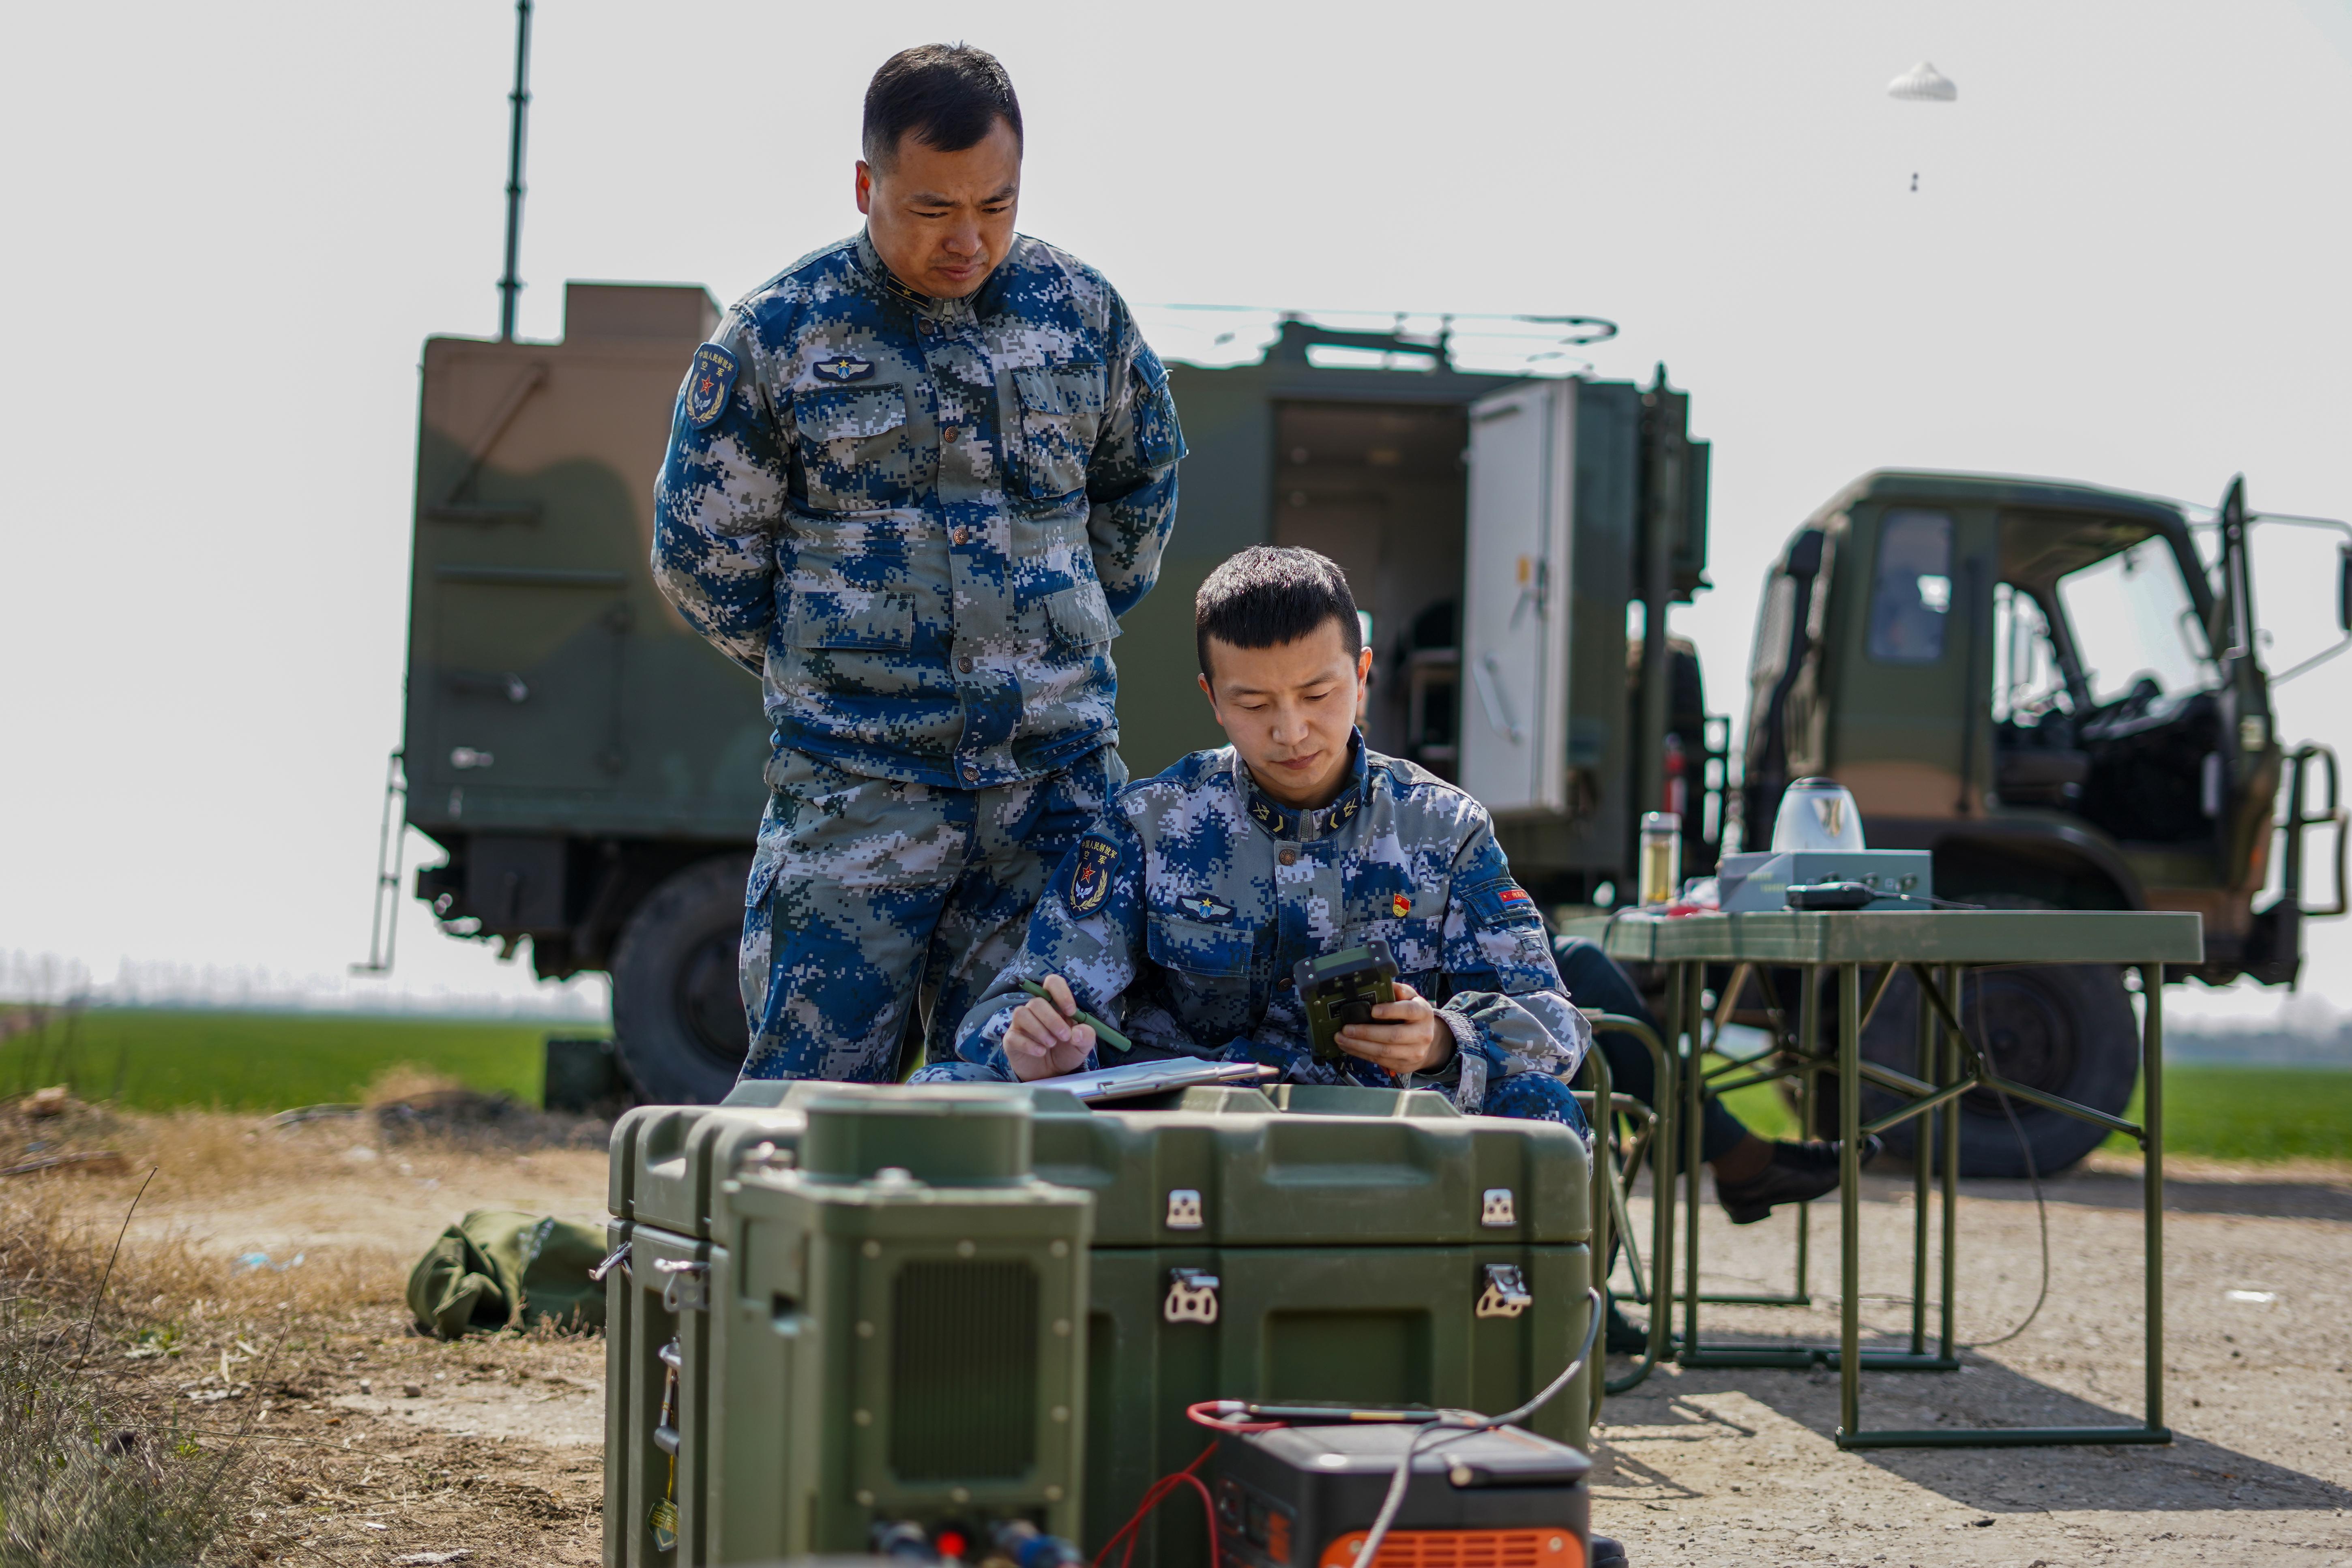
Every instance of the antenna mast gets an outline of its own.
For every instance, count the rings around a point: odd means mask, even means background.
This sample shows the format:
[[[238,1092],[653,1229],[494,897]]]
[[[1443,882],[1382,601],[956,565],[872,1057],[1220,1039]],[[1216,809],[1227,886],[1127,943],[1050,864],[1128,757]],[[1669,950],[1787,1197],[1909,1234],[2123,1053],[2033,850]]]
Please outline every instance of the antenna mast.
[[[518,298],[521,284],[518,272],[527,116],[529,101],[528,64],[532,0],[517,0],[517,37],[514,89],[509,96],[511,110],[509,170],[506,187],[507,209],[504,274],[499,285],[501,297],[499,341],[510,342],[514,340]]]

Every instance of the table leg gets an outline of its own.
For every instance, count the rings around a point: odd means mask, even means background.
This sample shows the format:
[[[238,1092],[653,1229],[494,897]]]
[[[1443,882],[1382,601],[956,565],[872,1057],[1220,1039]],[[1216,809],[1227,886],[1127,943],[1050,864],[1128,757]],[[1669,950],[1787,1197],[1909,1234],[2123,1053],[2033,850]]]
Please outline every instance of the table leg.
[[[1842,1320],[1842,1424],[1834,1438],[1841,1448],[1982,1448],[2103,1444],[2170,1443],[2173,1434],[2163,1425],[2162,1374],[2161,966],[2140,965],[2145,1000],[2142,1050],[2144,1120],[2138,1128],[2146,1153],[2144,1202],[2147,1205],[2147,1415],[2143,1425],[2068,1427],[2044,1426],[1864,1431],[1858,1427],[1858,1299],[1854,1292],[1858,1236],[1851,1219],[1858,1208],[1850,1191],[1845,1196],[1847,1298]],[[1955,1349],[1953,1321],[1957,1264],[1958,1103],[1949,1101],[1937,1112],[1942,1116],[1939,1162],[1943,1201],[1942,1341],[1948,1365]],[[1972,1071],[1963,1051],[1960,966],[1943,965],[1935,982],[1951,1013],[1937,1010],[1945,1060],[1955,1083]],[[1841,1071],[1858,1066],[1858,1042],[1841,1032]],[[1859,988],[1854,981],[1842,976],[1841,1005]],[[1850,1161],[1842,1172],[1850,1183],[1856,1176]],[[1857,1130],[1850,1117],[1843,1124],[1848,1137]]]
[[[1957,1207],[1959,1135],[1959,1107],[1957,1102],[1941,1107],[1935,1114],[1939,1140],[1941,1249],[1940,1270],[1941,1360],[1953,1363],[1956,1352],[1955,1320]],[[1940,1044],[1940,1085],[1957,1082],[1962,1068],[1960,1043],[1938,1018],[1937,1035]],[[1958,965],[1946,965],[1942,973],[1944,993],[1957,1001],[1961,972]]]
[[[1685,1351],[1693,1352],[1699,1345],[1701,1180],[1704,1163],[1702,1118],[1704,1078],[1700,1032],[1696,1020],[1703,967],[1696,964],[1676,965],[1670,977],[1670,1001],[1675,1014],[1669,1026],[1675,1031],[1675,1052],[1684,1065],[1685,1160],[1687,1209],[1685,1217]]]
[[[2163,1376],[2163,1295],[2162,1047],[2163,964],[2139,966],[2144,1008],[2143,1040],[2143,1089],[2147,1379],[2146,1425],[2152,1433],[2165,1431]]]
[[[1926,1354],[1926,1317],[1928,1275],[1928,1215],[1931,1173],[1933,1169],[1932,1137],[1935,1124],[1932,1112],[1928,1119],[1913,1123],[1914,1207],[1914,1246],[1910,1352],[1915,1356]],[[1937,1085],[1937,1042],[1939,1032],[1925,997],[1914,995],[1916,1007],[1915,1028],[1915,1073],[1923,1080]]]
[[[1809,1303],[1810,1226],[1811,1202],[1797,1205],[1796,1227],[1794,1296]],[[1818,1074],[1806,1072],[1800,1075],[1799,1107],[1801,1141],[1818,1137]],[[1804,1050],[1811,1050],[1813,1035],[1810,1025],[1804,1032]]]
[[[1859,1069],[1860,965],[1843,963],[1836,966],[1838,994],[1838,1058],[1841,1155],[1841,1336],[1840,1341],[1841,1436],[1859,1432],[1860,1332],[1859,1158],[1862,1079]]]

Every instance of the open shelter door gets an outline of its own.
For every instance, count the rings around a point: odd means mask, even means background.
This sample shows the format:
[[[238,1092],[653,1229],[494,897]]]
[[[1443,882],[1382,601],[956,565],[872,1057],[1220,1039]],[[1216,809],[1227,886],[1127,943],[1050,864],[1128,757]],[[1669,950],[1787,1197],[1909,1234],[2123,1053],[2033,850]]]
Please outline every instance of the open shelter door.
[[[1470,408],[1461,722],[1461,784],[1499,818],[1559,815],[1568,808],[1565,757],[1570,552],[1576,383],[1530,382],[1481,399]]]

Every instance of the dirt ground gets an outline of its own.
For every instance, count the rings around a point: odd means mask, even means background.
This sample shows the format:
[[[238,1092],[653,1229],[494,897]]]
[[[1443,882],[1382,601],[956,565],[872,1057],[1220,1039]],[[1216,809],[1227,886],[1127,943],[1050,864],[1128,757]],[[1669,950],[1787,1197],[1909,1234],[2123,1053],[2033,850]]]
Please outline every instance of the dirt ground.
[[[1634,1562],[1989,1564],[2352,1563],[2352,1183],[2344,1173],[2174,1165],[2169,1166],[2165,1235],[2167,1412],[2173,1445],[1969,1450],[1837,1450],[1839,1382],[1834,1371],[1663,1369],[1606,1406],[1597,1456],[1594,1527],[1624,1539]],[[2021,1335],[1965,1354],[1960,1373],[1865,1373],[1861,1397],[1864,1428],[2134,1423],[2144,1413],[2141,1186],[2137,1161],[2104,1160],[2046,1184],[2053,1267],[2049,1300]],[[2023,1183],[1965,1184],[1959,1210],[1958,1335],[1964,1343],[2008,1334],[2032,1309],[2041,1279],[2035,1206]],[[1913,1203],[1907,1176],[1866,1176],[1862,1258],[1865,1340],[1908,1341]],[[1702,1307],[1702,1338],[1834,1343],[1837,1331],[1835,1210],[1814,1216],[1811,1308]],[[1786,1292],[1793,1281],[1794,1215],[1737,1229],[1712,1209],[1702,1220],[1703,1287],[1727,1294]]]
[[[152,1167],[110,1292],[151,1327],[142,1341],[126,1329],[92,1356],[99,1374],[257,1444],[230,1563],[591,1564],[600,1559],[602,1343],[593,1337],[498,1336],[446,1345],[415,1335],[399,1300],[408,1267],[446,1224],[477,1205],[602,1219],[605,1162],[595,1147],[509,1149],[426,1135],[391,1140],[371,1121],[320,1121],[285,1131],[232,1118],[111,1119],[91,1112],[75,1125],[0,1123],[0,1152],[108,1147],[125,1155],[121,1170],[85,1166],[11,1178],[0,1193],[11,1226],[45,1208],[103,1245]],[[1642,1387],[1610,1402],[1596,1436],[1595,1528],[1625,1539],[1636,1563],[2074,1565],[2227,1562],[2352,1566],[2352,1172],[2176,1165],[2168,1185],[2167,1236],[2168,1447],[1840,1453],[1833,1445],[1839,1384],[1831,1371],[1662,1369]],[[1869,1426],[2130,1422],[2141,1413],[2139,1182],[2129,1162],[2105,1161],[2047,1184],[2053,1276],[2050,1299],[2023,1334],[1967,1353],[1961,1373],[1866,1374],[1864,1415]],[[2032,1308],[2040,1279],[2035,1207],[2021,1183],[1971,1184],[1961,1202],[1959,1337],[1971,1342],[2006,1334]],[[1865,1190],[1864,1323],[1882,1337],[1908,1331],[1908,1179],[1874,1173]],[[1810,1308],[1706,1308],[1708,1338],[1834,1339],[1834,1210],[1816,1215]],[[1755,1293],[1789,1285],[1794,1217],[1735,1230],[1710,1205],[1702,1223],[1708,1289]]]

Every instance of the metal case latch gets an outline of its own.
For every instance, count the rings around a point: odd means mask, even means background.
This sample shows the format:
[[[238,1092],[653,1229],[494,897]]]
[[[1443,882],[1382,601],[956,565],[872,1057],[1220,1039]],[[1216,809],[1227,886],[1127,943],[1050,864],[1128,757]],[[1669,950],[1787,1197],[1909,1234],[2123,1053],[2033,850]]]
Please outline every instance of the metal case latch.
[[[1520,1266],[1505,1264],[1484,1265],[1485,1287],[1475,1304],[1475,1315],[1479,1318],[1517,1318],[1532,1303],[1532,1297],[1527,1287]]]
[[[1498,1228],[1515,1227],[1517,1224],[1513,1190],[1508,1188],[1486,1189],[1482,1195],[1480,1223],[1483,1227]]]
[[[1212,1325],[1219,1317],[1219,1278],[1203,1270],[1191,1268],[1171,1268],[1171,1285],[1163,1303],[1163,1319],[1170,1323],[1194,1322]]]
[[[684,1310],[702,1311],[708,1307],[707,1276],[709,1265],[702,1261],[656,1260],[656,1271],[668,1277],[663,1294],[665,1310],[675,1313]]]
[[[1198,1190],[1179,1188],[1169,1190],[1164,1225],[1169,1229],[1191,1230],[1203,1228],[1203,1217],[1201,1194]]]

